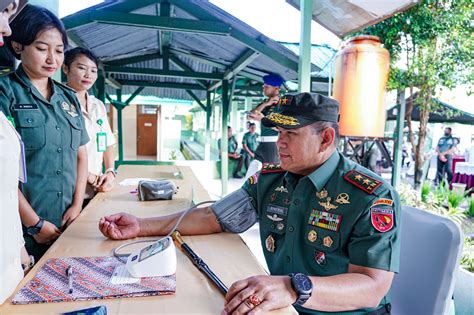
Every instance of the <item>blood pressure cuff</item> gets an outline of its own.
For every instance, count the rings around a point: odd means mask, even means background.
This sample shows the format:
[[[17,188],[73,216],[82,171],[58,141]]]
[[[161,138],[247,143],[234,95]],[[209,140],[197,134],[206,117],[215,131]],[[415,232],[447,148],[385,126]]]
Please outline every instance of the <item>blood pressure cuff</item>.
[[[249,196],[245,190],[240,189],[217,201],[210,206],[217,218],[217,219],[221,226],[223,231],[228,231],[234,233],[241,233],[245,231],[258,221],[257,211],[252,202],[252,197]]]
[[[171,200],[173,196],[177,191],[176,185],[172,181],[163,179],[164,180],[141,180],[138,185],[138,197],[140,201],[163,200]]]

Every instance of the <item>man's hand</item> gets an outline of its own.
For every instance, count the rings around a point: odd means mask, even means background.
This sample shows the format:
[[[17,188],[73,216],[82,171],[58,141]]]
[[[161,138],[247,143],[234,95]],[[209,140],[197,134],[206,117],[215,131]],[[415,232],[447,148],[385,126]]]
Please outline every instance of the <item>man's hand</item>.
[[[61,231],[52,223],[48,221],[44,220],[44,222],[40,232],[35,235],[33,235],[33,237],[37,243],[43,244],[54,241],[56,239],[61,235]]]
[[[447,159],[445,155],[446,154],[440,153],[438,155],[440,161],[443,162],[447,162]]]
[[[292,289],[290,276],[255,276],[235,282],[230,288],[225,298],[225,302],[223,314],[259,314],[268,311],[282,308],[293,304],[297,298],[296,292]],[[256,295],[257,300],[262,303],[256,305],[252,304],[249,299],[251,295]]]
[[[87,183],[95,187],[96,187],[99,177],[97,175],[90,172],[89,171],[87,179]]]
[[[81,211],[81,207],[79,206],[72,206],[64,213],[61,225],[61,229],[63,230],[73,222],[79,215]]]
[[[115,177],[113,173],[111,172],[107,172],[107,173],[100,176],[97,182],[96,189],[97,191],[102,192],[106,192],[112,190],[112,189],[114,186]]]
[[[255,111],[251,111],[251,112],[248,116],[248,118],[256,121],[261,121],[264,116],[260,111],[254,110]]]
[[[119,240],[127,239],[136,237],[139,235],[140,229],[139,219],[132,215],[125,213],[120,213],[109,216],[102,217],[99,222],[99,228],[103,235],[109,238]]]

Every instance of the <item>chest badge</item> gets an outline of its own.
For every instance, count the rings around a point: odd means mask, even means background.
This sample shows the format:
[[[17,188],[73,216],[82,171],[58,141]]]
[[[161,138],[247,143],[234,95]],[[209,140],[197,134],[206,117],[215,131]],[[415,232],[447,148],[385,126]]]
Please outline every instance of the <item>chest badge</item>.
[[[337,232],[339,230],[342,219],[342,215],[321,211],[316,209],[312,209],[309,217],[308,224],[325,229]]]
[[[282,186],[275,188],[276,193],[277,192],[284,193],[288,193],[288,192],[287,188],[282,185]]]
[[[274,222],[278,222],[283,221],[283,218],[277,216],[279,215],[276,214],[272,214],[274,215],[267,215],[267,218]]]
[[[275,241],[272,235],[270,235],[266,238],[265,242],[266,250],[272,253],[274,253],[275,249]]]
[[[327,200],[325,202],[319,201],[319,204],[324,207],[325,210],[328,211],[333,210],[338,208],[338,206],[331,203],[331,197],[327,197]]]
[[[329,236],[327,236],[323,238],[323,245],[326,247],[330,248],[332,246],[333,242],[332,238]]]
[[[313,243],[314,242],[317,240],[317,232],[314,230],[310,230],[308,233],[307,239],[311,242]]]
[[[346,193],[340,193],[337,197],[335,201],[337,202],[335,203],[342,204],[350,204],[349,197],[350,196]]]
[[[316,193],[316,197],[319,199],[326,199],[328,197],[328,193],[326,189],[323,188],[321,191]]]
[[[317,251],[315,254],[315,261],[320,265],[324,265],[326,264],[326,260],[325,253],[321,251]]]

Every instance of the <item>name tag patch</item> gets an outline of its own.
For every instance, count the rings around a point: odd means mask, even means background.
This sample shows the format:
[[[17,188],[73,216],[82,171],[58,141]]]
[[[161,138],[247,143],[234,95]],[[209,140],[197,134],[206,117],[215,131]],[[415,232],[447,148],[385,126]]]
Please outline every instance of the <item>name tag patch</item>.
[[[327,212],[315,209],[312,209],[309,217],[308,224],[319,227],[325,229],[337,232],[339,230],[342,219],[342,215]]]
[[[287,216],[288,208],[283,207],[271,204],[270,203],[267,207],[266,211],[269,213],[272,213],[277,214],[283,216]]]
[[[13,104],[13,109],[16,110],[38,110],[38,108],[37,104],[15,104],[14,106]]]

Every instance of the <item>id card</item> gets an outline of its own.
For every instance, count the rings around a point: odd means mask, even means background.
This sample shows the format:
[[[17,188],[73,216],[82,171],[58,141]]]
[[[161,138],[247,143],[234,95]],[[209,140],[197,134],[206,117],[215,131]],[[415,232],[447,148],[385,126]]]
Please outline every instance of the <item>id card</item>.
[[[104,132],[98,132],[97,135],[97,151],[100,152],[105,152],[107,149],[107,134]]]

